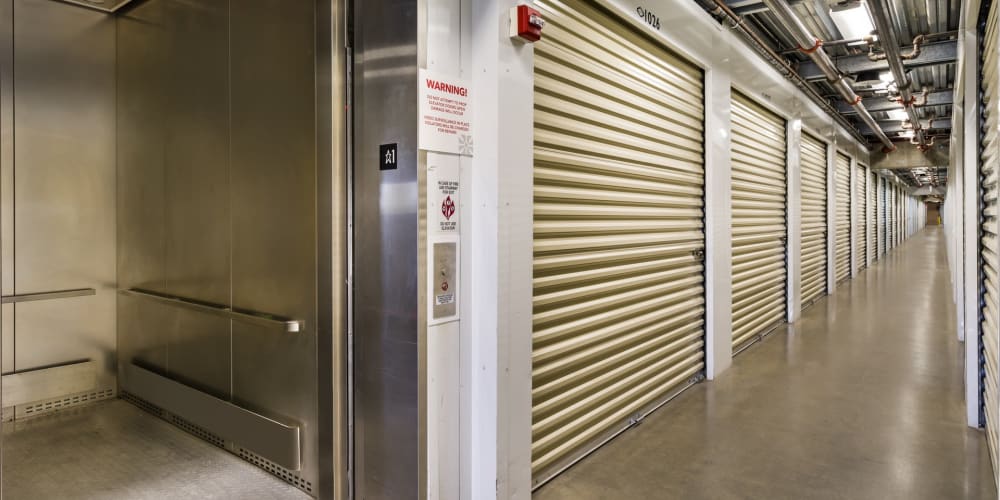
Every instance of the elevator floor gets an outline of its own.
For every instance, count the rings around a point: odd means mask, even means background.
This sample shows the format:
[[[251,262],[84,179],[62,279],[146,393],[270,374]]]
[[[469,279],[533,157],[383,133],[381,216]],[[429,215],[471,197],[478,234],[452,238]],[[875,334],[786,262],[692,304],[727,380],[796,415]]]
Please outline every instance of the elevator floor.
[[[235,500],[252,499],[299,500],[310,499],[308,495],[233,455],[195,437],[121,400],[112,400],[14,423],[5,423],[3,432],[2,493],[4,500],[44,499],[158,500],[163,499],[218,499]]]
[[[963,346],[955,336],[956,313],[952,300],[942,227],[926,228],[828,297],[807,308],[798,322],[775,332],[734,359],[733,367],[715,380],[695,386],[537,491],[534,500],[643,499],[947,500],[954,499],[998,500],[984,433],[967,427],[963,397]]]

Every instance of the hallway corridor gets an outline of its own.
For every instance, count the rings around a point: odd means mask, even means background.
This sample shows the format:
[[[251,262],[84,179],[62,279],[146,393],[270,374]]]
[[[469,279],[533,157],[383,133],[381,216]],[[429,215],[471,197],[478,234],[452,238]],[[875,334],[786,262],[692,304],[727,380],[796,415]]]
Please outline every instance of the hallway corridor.
[[[955,309],[951,300],[943,229],[932,225],[805,311],[800,322],[779,330],[734,359],[733,367],[716,380],[695,386],[537,491],[535,500],[634,499],[985,499],[997,499],[984,433],[965,427],[962,346],[954,337]]]

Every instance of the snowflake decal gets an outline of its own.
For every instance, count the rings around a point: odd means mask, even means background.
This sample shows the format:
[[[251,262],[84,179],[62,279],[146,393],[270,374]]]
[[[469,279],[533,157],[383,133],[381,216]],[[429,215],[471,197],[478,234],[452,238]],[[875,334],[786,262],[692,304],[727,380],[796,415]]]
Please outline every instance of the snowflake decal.
[[[473,140],[471,135],[459,135],[459,150],[461,155],[472,156],[474,149]]]

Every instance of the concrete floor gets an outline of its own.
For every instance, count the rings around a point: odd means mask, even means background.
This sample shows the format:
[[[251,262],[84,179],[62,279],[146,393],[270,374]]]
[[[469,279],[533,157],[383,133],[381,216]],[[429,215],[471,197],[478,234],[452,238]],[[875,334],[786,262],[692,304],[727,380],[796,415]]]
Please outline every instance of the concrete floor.
[[[800,322],[777,331],[733,360],[733,367],[716,380],[695,386],[534,493],[534,500],[635,499],[934,499],[998,499],[983,433],[965,426],[962,346],[954,337],[955,311],[951,301],[943,231],[936,227],[924,230],[857,277],[805,311]]]
[[[122,400],[112,400],[3,425],[2,499],[123,500],[198,499],[239,500],[307,500],[311,497],[264,471],[141,410]]]

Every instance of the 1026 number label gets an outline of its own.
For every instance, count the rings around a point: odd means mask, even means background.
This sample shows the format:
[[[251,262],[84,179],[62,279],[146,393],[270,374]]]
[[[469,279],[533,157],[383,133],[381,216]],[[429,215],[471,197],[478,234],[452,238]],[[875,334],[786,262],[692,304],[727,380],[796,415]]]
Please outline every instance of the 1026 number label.
[[[654,14],[650,11],[641,6],[637,7],[636,11],[639,17],[649,25],[655,29],[660,31],[661,25],[659,17]]]

